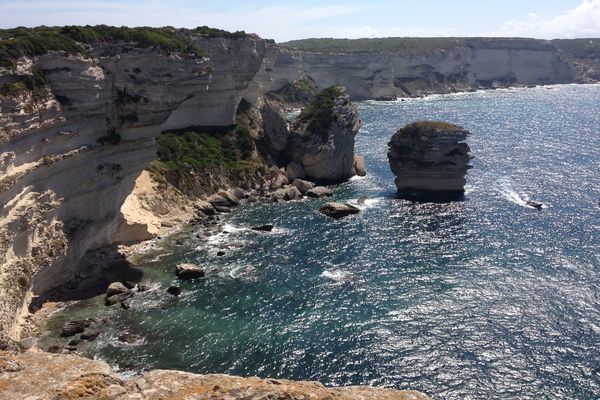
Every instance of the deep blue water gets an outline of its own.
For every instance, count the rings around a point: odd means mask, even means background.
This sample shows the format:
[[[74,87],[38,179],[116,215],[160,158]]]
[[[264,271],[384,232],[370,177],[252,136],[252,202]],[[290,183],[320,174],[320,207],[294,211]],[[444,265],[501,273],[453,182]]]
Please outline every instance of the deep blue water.
[[[364,195],[370,199],[361,215],[334,222],[316,212],[322,201],[249,205],[233,212],[214,236],[197,238],[195,231],[183,234],[186,246],[176,247],[164,242],[145,257],[146,277],[157,282],[155,290],[135,297],[131,311],[102,309],[97,298],[57,316],[53,323],[95,312],[111,318],[111,324],[87,351],[111,362],[149,368],[177,368],[200,373],[216,372],[321,381],[328,385],[364,384],[425,391],[435,399],[600,399],[600,85],[524,89],[441,96],[402,102],[366,102],[359,105],[363,126],[357,138],[357,152],[365,155],[369,176],[337,186],[336,198],[353,201]],[[394,198],[393,178],[386,159],[387,141],[400,126],[417,119],[438,119],[462,125],[473,133],[468,140],[474,157],[465,200],[446,204],[416,204]],[[183,284],[185,295],[177,301],[164,294],[164,288],[177,282],[172,273],[174,265],[183,259],[207,266],[208,278],[202,282]],[[114,336],[124,330],[144,336],[144,343],[136,346],[118,345]],[[277,228],[270,234],[248,231],[244,227],[273,222]],[[527,197],[548,205],[540,211],[523,206]],[[216,251],[228,245],[226,257],[216,257]]]

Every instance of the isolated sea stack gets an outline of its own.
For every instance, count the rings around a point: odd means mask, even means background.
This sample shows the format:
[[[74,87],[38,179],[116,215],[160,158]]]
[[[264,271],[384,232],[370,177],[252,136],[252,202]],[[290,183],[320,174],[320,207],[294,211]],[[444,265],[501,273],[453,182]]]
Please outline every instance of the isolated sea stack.
[[[396,132],[388,144],[389,148],[388,157],[392,171],[396,176],[395,182],[400,196],[409,198],[431,200],[443,200],[463,197],[466,181],[465,175],[470,167],[469,162],[471,158],[469,154],[470,150],[468,144],[464,142],[469,134],[467,130],[459,126],[443,122],[425,121],[420,121],[407,125]]]
[[[296,177],[315,181],[340,182],[352,177],[355,172],[355,157],[354,150],[355,136],[360,128],[361,124],[357,109],[351,102],[345,88],[338,86],[332,86],[319,93],[313,101],[305,108],[294,122],[286,150],[288,158],[296,171]]]

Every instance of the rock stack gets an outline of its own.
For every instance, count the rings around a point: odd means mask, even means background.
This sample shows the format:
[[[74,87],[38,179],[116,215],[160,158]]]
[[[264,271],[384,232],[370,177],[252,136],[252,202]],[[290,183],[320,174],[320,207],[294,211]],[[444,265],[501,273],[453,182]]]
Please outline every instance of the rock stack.
[[[392,171],[396,176],[395,181],[399,195],[403,197],[433,199],[459,198],[463,196],[466,182],[465,176],[470,166],[470,149],[465,140],[470,132],[459,126],[442,122],[426,121],[420,121],[407,125],[396,132],[389,143],[388,157]]]
[[[293,170],[294,177],[302,179],[306,178],[313,181],[340,182],[352,177],[356,173],[354,148],[355,136],[360,128],[361,124],[357,109],[351,102],[345,88],[338,86],[333,86],[324,90],[306,107],[295,121],[292,127],[286,149],[287,157],[290,161],[288,169]]]

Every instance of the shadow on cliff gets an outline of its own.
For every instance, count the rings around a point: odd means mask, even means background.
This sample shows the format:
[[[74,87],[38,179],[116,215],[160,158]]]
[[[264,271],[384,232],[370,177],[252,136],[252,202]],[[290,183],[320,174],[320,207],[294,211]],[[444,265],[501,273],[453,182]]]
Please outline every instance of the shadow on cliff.
[[[77,271],[76,275],[65,283],[33,298],[29,305],[29,311],[34,312],[40,308],[43,304],[49,301],[56,302],[80,300],[91,298],[105,293],[110,284],[117,281],[121,282],[128,281],[135,283],[139,283],[143,277],[143,273],[141,269],[133,267],[119,251],[116,246],[108,246],[100,249],[88,252]]]

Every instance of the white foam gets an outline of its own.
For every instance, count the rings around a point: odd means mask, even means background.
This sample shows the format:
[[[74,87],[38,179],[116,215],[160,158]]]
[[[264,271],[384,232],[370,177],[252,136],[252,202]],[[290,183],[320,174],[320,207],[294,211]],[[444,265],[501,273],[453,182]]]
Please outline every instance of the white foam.
[[[353,274],[349,272],[345,271],[341,269],[337,269],[330,271],[328,270],[324,270],[321,275],[321,277],[336,281],[337,282],[345,282],[349,281],[353,279]]]

